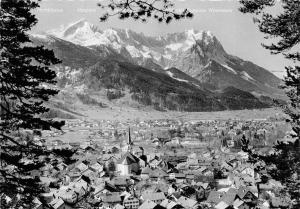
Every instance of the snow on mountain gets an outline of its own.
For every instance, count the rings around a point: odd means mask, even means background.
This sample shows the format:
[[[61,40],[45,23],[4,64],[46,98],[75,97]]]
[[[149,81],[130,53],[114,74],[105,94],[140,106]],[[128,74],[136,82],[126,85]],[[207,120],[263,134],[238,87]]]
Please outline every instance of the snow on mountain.
[[[82,46],[106,45],[111,47],[118,52],[124,47],[134,59],[135,57],[146,58],[152,58],[160,64],[159,61],[162,57],[170,61],[176,58],[178,51],[187,51],[193,47],[198,42],[202,42],[206,44],[210,44],[214,41],[214,37],[210,31],[197,31],[192,29],[181,33],[169,34],[157,37],[148,37],[142,34],[136,33],[128,29],[123,30],[121,29],[108,29],[101,31],[99,28],[83,19],[56,30],[47,31],[49,34]]]
[[[134,47],[136,46],[128,45],[127,44],[126,48],[128,52],[129,52],[132,57],[140,57],[141,55],[140,51],[136,48]]]
[[[98,28],[92,24],[83,19],[74,23],[67,26],[67,27],[56,30],[49,31],[50,34],[62,39],[69,41],[76,44],[84,46],[101,45],[108,45],[118,51],[122,48],[121,42],[122,44],[122,42],[119,36],[118,37],[118,32],[112,29],[108,29],[104,31],[102,31]]]
[[[168,48],[174,51],[177,50],[179,50],[181,47],[182,49],[183,43],[173,43],[166,46],[166,48]]]
[[[176,78],[172,72],[168,71],[166,71],[167,74],[174,79],[175,79],[181,82],[187,82],[188,84],[189,81],[183,79],[177,78]]]
[[[230,67],[226,64],[222,64],[223,68],[224,67],[228,70],[230,70],[228,71],[234,74],[238,74],[237,73],[234,69]]]
[[[256,65],[229,54],[224,49],[222,45],[214,35],[209,31],[204,31],[191,29],[182,32],[172,33],[155,37],[147,36],[142,33],[138,33],[128,29],[117,29],[113,28],[101,30],[96,26],[83,19],[76,22],[60,28],[56,30],[48,31],[48,34],[58,38],[92,50],[87,53],[97,57],[100,51],[102,57],[112,55],[125,59],[129,62],[151,69],[160,70],[171,68],[176,68],[203,83],[207,82],[215,88],[221,88],[234,85],[232,86],[248,91],[259,90],[260,92],[264,91],[261,83],[270,80],[270,86],[268,92],[277,92],[277,86],[280,81],[272,74],[266,70]],[[35,38],[46,39],[45,35],[35,35]],[[71,62],[76,62],[78,57]],[[169,72],[168,76],[173,77]],[[79,52],[83,50],[75,49]],[[86,58],[79,58],[81,60]]]
[[[164,37],[164,40],[169,40],[170,42],[171,43],[165,47],[173,51],[179,51],[177,50],[186,51],[188,50],[198,42],[202,41],[207,45],[213,42],[214,41],[213,38],[214,37],[210,31],[196,31],[193,29],[191,29],[186,31],[182,34],[169,34]]]
[[[249,81],[254,81],[256,80],[247,73],[248,72],[242,71],[241,73],[241,77],[246,80]]]

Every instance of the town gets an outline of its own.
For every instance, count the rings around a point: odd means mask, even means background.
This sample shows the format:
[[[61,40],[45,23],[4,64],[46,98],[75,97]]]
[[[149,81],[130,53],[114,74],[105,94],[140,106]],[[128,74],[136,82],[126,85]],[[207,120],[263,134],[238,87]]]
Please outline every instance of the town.
[[[278,190],[283,186],[271,178],[262,171],[257,171],[254,166],[248,162],[248,155],[241,150],[242,137],[249,139],[252,147],[263,153],[271,153],[274,139],[288,140],[288,132],[289,128],[283,120],[265,119],[244,121],[238,120],[226,120],[222,121],[212,120],[193,121],[163,120],[123,122],[109,121],[85,121],[80,119],[67,121],[62,131],[52,130],[33,136],[34,142],[41,146],[45,146],[50,150],[74,150],[73,161],[68,164],[53,157],[53,160],[41,169],[31,174],[40,177],[42,185],[48,192],[42,194],[42,200],[35,199],[37,209],[45,208],[43,202],[47,203],[46,208],[61,209],[66,208],[86,208],[137,209],[214,208],[218,209],[235,208],[284,208],[289,206],[289,199],[280,197]]]
[[[0,96],[0,209],[300,209],[300,46],[300,0],[241,0],[237,1],[227,0],[73,0],[1,0]]]

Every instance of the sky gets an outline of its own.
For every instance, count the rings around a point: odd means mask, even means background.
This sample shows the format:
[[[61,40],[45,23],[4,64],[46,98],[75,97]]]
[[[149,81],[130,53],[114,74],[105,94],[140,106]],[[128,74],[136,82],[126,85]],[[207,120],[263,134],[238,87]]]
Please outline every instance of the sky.
[[[252,16],[248,14],[243,14],[237,10],[240,5],[238,0],[173,0],[175,4],[175,9],[188,9],[194,13],[194,18],[171,22],[170,24],[160,23],[150,18],[146,23],[132,20],[120,20],[114,17],[105,22],[100,22],[99,17],[105,12],[97,6],[97,3],[104,0],[42,0],[40,7],[34,12],[39,20],[38,24],[33,28],[33,32],[41,32],[62,27],[83,18],[102,29],[111,28],[127,28],[150,36],[163,35],[168,33],[181,32],[188,29],[203,30],[208,30],[212,32],[222,44],[224,48],[228,53],[239,57],[245,60],[251,61],[263,67],[272,72],[279,77],[283,77],[285,73],[284,66],[291,64],[280,55],[271,55],[270,52],[262,47],[260,43],[267,43],[264,38],[264,34],[260,33],[257,27],[253,22]],[[278,5],[272,12],[276,13],[280,11],[280,7]]]

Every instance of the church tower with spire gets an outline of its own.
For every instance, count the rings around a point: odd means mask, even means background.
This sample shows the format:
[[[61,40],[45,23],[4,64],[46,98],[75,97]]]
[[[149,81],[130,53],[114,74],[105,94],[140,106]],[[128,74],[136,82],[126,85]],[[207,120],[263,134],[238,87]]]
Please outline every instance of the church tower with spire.
[[[127,141],[124,147],[122,148],[123,152],[132,152],[133,144],[131,136],[131,131],[129,126],[128,131],[128,136]]]
[[[130,126],[128,129],[128,140],[127,144],[128,148],[128,152],[132,152],[132,147],[133,143],[131,137]]]

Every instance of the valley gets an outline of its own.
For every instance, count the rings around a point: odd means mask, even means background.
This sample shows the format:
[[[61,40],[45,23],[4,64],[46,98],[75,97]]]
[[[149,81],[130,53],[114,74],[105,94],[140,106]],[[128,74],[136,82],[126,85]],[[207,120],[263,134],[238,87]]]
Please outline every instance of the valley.
[[[62,63],[52,67],[57,73],[58,88],[65,94],[63,98],[53,98],[66,105],[80,102],[92,108],[94,104],[101,107],[111,103],[121,104],[133,109],[140,106],[149,108],[162,114],[166,111],[191,112],[204,112],[269,108],[273,106],[273,99],[284,101],[285,97],[283,91],[278,87],[282,81],[267,70],[247,61],[227,53],[217,38],[209,31],[202,31],[193,29],[157,37],[152,37],[129,30],[112,28],[103,30],[85,20],[80,20],[65,27],[48,31],[43,34],[32,34],[31,38],[36,45],[42,44],[55,52],[56,56],[61,59]],[[89,101],[82,101],[83,97]],[[108,109],[114,107],[107,105]],[[55,117],[60,114],[54,113]]]

